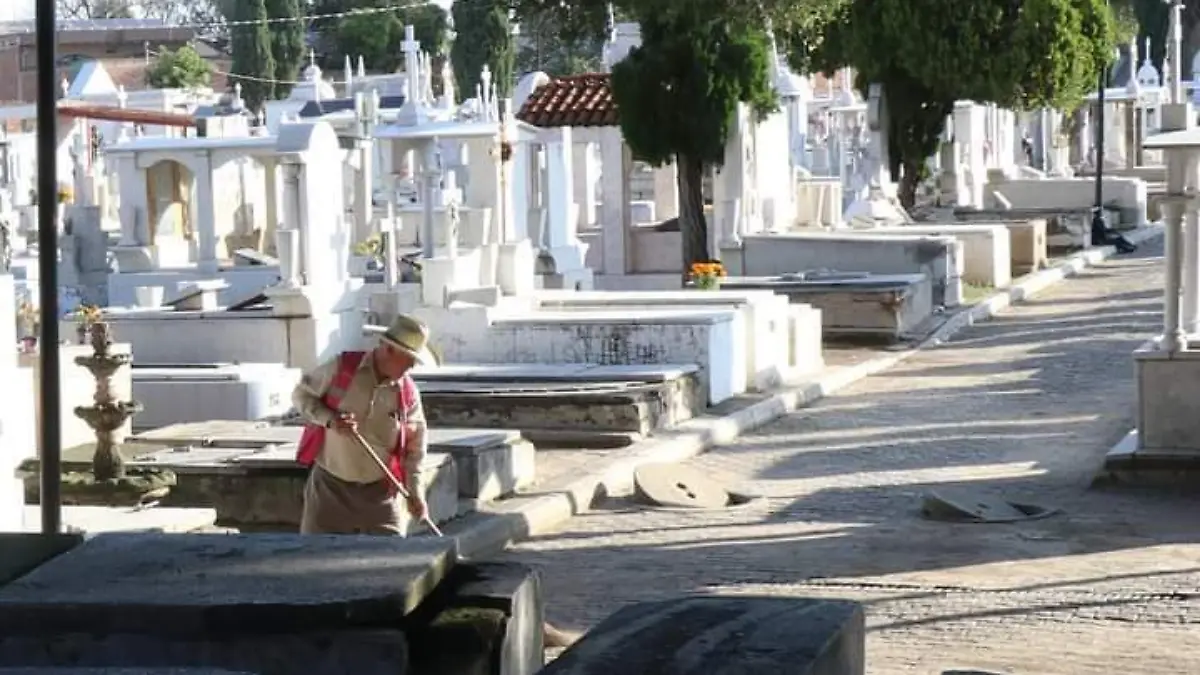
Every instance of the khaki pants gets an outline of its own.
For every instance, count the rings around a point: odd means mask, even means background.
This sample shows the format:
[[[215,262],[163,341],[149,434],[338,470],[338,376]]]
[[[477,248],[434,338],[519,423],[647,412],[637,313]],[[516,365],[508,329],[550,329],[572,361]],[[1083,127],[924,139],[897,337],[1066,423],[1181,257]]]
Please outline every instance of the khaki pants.
[[[366,484],[343,481],[317,465],[313,465],[304,490],[304,503],[300,528],[301,534],[355,534],[404,536],[398,502],[390,493],[390,483],[384,480]]]

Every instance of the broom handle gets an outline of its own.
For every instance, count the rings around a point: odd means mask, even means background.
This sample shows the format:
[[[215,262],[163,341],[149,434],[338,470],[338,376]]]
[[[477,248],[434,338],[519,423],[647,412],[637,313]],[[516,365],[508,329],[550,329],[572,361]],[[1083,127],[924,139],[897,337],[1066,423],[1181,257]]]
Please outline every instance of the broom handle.
[[[407,500],[410,496],[409,492],[401,482],[391,471],[383,461],[374,451],[368,442],[357,429],[351,428],[349,432],[359,446],[374,462],[381,471],[391,482],[401,496]],[[445,536],[427,513],[421,521],[438,537]]]

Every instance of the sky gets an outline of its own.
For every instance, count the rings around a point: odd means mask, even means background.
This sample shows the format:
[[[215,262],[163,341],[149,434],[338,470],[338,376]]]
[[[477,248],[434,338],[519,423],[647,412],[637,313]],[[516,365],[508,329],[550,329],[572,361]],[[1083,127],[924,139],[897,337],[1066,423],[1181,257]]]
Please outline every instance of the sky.
[[[25,20],[33,20],[35,12],[35,0],[0,0],[0,21]]]

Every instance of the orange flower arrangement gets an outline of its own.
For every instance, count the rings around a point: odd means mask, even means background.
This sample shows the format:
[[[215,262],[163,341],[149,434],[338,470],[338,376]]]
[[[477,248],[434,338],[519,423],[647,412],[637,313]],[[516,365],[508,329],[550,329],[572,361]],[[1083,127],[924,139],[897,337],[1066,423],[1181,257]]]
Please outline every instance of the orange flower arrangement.
[[[726,276],[726,272],[722,264],[717,261],[712,261],[708,262],[699,262],[691,264],[690,273],[693,284],[696,288],[710,290],[718,288],[720,283],[720,279]]]

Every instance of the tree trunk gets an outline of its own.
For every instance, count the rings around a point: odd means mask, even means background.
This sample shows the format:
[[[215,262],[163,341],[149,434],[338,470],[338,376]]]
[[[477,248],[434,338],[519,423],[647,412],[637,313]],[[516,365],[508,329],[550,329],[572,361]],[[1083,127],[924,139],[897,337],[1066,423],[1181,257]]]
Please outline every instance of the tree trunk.
[[[915,204],[916,194],[920,181],[920,163],[925,161],[922,159],[912,160],[906,159],[901,161],[901,177],[897,189],[897,196],[902,206],[907,210],[911,209]]]
[[[703,162],[681,154],[676,156],[679,209],[679,228],[681,236],[682,247],[683,278],[687,278],[694,263],[709,261],[708,232],[704,211],[703,188]]]

